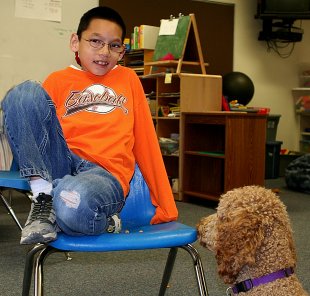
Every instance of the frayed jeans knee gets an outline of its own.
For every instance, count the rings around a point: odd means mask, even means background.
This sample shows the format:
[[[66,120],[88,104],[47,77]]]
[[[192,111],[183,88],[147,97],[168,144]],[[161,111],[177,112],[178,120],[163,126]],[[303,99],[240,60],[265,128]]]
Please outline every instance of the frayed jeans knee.
[[[67,233],[73,235],[78,235],[86,233],[90,235],[94,235],[102,233],[108,226],[108,217],[118,212],[122,209],[124,202],[124,198],[122,189],[118,181],[108,172],[100,167],[96,166],[80,173],[75,176],[67,175],[63,178],[54,181],[54,187],[53,191],[54,201],[53,203],[56,214],[57,224]]]
[[[33,81],[25,81],[8,91],[2,103],[2,107],[4,115],[4,126],[13,155],[20,168],[21,176],[25,177],[38,176],[53,183],[53,201],[56,213],[56,220],[62,230],[67,233],[73,235],[90,234],[90,235],[102,233],[106,230],[108,217],[120,211],[124,202],[124,196],[122,188],[118,180],[103,168],[76,155],[69,149],[64,138],[61,126],[58,120],[53,102],[40,84]]]

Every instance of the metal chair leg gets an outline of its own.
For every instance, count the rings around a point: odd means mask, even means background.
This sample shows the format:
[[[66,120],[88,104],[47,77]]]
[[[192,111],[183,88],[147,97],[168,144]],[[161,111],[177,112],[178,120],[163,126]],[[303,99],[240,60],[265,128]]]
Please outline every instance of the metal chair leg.
[[[198,286],[200,295],[203,296],[207,296],[209,295],[208,292],[205,278],[204,273],[202,262],[199,254],[197,250],[190,244],[183,246],[180,247],[182,248],[188,252],[191,256],[193,260],[196,276]]]
[[[13,209],[10,204],[6,199],[4,195],[0,192],[0,196],[3,203],[9,212],[15,222],[19,228],[21,230],[22,230],[22,226],[17,217]]]
[[[23,282],[23,287],[22,296],[29,296],[30,289],[32,277],[33,270],[34,260],[38,252],[45,248],[46,246],[43,244],[37,244],[28,252],[26,257],[24,273]]]
[[[191,255],[194,265],[195,273],[197,281],[199,293],[200,296],[209,296],[205,279],[203,267],[200,256],[197,250],[190,244],[183,246],[179,247],[185,250]],[[165,268],[164,274],[163,276],[161,285],[159,295],[162,296],[164,295],[173,269],[178,249],[178,248],[174,247],[176,248],[171,248],[168,257]]]
[[[165,293],[170,279],[177,253],[178,249],[178,248],[175,247],[170,249],[166,263],[164,272],[160,288],[159,295],[159,296],[163,296]]]
[[[43,296],[44,294],[44,262],[47,257],[51,254],[55,252],[56,252],[60,251],[50,246],[45,246],[38,254],[34,263],[34,296]]]
[[[23,284],[23,289],[22,296],[29,296],[32,278],[32,274],[34,273],[34,295],[36,296],[43,295],[43,266],[44,262],[48,255],[54,252],[63,252],[66,257],[65,259],[69,261],[73,259],[70,256],[69,252],[64,252],[60,250],[55,249],[44,244],[37,244],[29,251],[26,257],[24,273]]]

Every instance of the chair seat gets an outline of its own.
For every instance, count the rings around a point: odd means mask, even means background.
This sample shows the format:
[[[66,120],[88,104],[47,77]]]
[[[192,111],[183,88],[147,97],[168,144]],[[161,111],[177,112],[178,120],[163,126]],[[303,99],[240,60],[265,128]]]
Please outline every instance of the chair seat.
[[[181,246],[195,242],[197,239],[197,231],[192,227],[176,222],[171,222],[160,224],[143,226],[138,228],[128,229],[124,225],[122,232],[117,234],[115,233],[106,233],[96,236],[69,236],[63,233],[59,233],[56,241],[49,243],[50,246],[60,250],[67,250],[81,252],[102,252],[128,250],[137,250],[161,248],[167,248]]]
[[[30,188],[29,183],[27,179],[21,177],[19,171],[0,171],[0,187],[8,188],[12,188],[18,190],[30,191]]]

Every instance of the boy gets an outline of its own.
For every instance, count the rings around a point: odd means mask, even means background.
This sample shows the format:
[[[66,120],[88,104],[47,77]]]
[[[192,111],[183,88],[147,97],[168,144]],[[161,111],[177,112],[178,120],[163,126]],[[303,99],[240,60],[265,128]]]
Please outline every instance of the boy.
[[[21,244],[45,243],[56,239],[59,229],[70,235],[96,235],[105,232],[119,232],[121,224],[117,214],[121,211],[129,190],[129,183],[137,163],[149,187],[153,204],[156,206],[156,212],[151,221],[152,224],[176,220],[178,214],[161,155],[152,120],[142,86],[136,74],[130,69],[117,65],[125,53],[123,42],[126,32],[126,27],[120,15],[109,7],[95,7],[82,16],[77,32],[71,36],[70,46],[81,69],[72,66],[53,73],[41,84],[31,81],[27,81],[10,90],[1,104],[4,111],[5,127],[14,158],[18,161],[21,176],[29,178],[33,196],[30,212],[21,236]]]

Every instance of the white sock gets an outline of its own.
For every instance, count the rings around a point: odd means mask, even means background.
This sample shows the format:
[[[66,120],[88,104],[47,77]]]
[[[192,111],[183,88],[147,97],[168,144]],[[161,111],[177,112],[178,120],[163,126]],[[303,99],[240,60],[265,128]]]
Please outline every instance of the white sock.
[[[40,193],[50,194],[52,190],[52,183],[49,182],[41,178],[37,179],[35,179],[30,181],[30,185],[33,196],[33,197],[37,197],[39,194]]]

